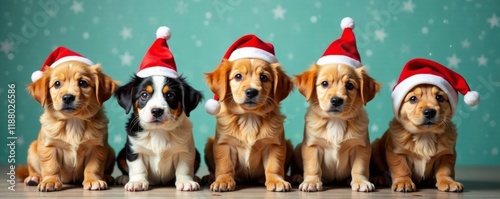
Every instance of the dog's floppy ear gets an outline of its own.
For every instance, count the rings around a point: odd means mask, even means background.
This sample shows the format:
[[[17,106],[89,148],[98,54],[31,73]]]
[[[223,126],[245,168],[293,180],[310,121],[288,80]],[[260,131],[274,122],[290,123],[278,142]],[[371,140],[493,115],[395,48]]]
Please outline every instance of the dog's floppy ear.
[[[212,92],[218,96],[220,101],[222,102],[226,97],[228,93],[229,84],[228,77],[231,70],[232,64],[233,63],[227,60],[225,58],[221,63],[217,68],[217,69],[210,73],[206,73],[205,75],[206,81]]]
[[[47,100],[50,100],[50,91],[49,93],[50,85],[49,87],[50,79],[50,69],[51,68],[47,67],[41,78],[27,86],[27,89],[36,101],[38,101],[41,105],[43,108],[47,104]]]
[[[273,64],[271,64],[273,70],[274,80],[274,98],[276,102],[279,102],[285,99],[293,89],[293,83],[289,76],[283,71],[281,65],[277,63]]]
[[[125,110],[127,114],[129,113],[132,106],[133,94],[136,81],[139,77],[135,76],[135,78],[134,76],[130,82],[122,86],[118,87],[118,88],[114,94],[117,100],[119,105]]]
[[[365,105],[374,98],[375,94],[380,90],[381,85],[377,82],[371,77],[367,74],[364,67],[361,67],[356,69],[356,71],[360,79],[361,84],[360,88],[360,92],[362,100]]]
[[[182,95],[182,99],[183,109],[185,113],[188,118],[190,116],[190,112],[196,108],[199,103],[203,98],[203,96],[200,91],[197,90],[190,86],[183,77],[180,77],[179,79],[181,83],[182,87],[183,94]]]
[[[309,101],[315,89],[315,83],[317,75],[318,68],[319,66],[315,64],[313,64],[310,69],[309,69],[301,74],[297,75],[295,75],[295,83],[297,86],[299,91],[306,99],[306,101]]]
[[[96,86],[95,90],[96,94],[97,102],[101,105],[110,98],[116,89],[117,85],[117,83],[110,77],[106,75],[102,72],[101,66],[100,64],[96,64],[96,65],[90,67],[94,69],[94,78]]]

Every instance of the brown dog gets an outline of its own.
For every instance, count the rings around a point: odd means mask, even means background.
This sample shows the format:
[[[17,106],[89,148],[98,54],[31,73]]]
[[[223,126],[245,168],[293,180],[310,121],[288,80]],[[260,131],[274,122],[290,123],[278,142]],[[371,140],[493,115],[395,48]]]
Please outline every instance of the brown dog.
[[[265,182],[268,191],[289,191],[292,187],[284,178],[288,160],[292,157],[291,144],[285,140],[283,123],[285,117],[280,111],[279,103],[288,96],[293,87],[293,81],[283,72],[279,63],[270,63],[261,59],[253,58],[244,58],[233,61],[223,60],[216,70],[206,75],[207,82],[211,90],[220,97],[221,108],[217,116],[216,133],[215,137],[208,140],[205,150],[205,159],[211,174],[215,174],[215,180],[209,188],[213,191],[233,191],[237,182]]]
[[[321,191],[323,182],[343,181],[352,176],[351,186],[354,191],[374,191],[374,185],[368,181],[370,156],[371,152],[368,130],[368,116],[363,106],[372,99],[378,91],[380,86],[376,81],[366,74],[364,67],[356,68],[343,64],[329,64],[320,66],[314,63],[310,69],[301,74],[296,76],[295,82],[300,92],[310,104],[305,117],[305,126],[303,142],[296,147],[294,155],[294,162],[292,170],[294,182],[301,183],[298,190],[305,191]]]
[[[374,141],[372,153],[373,166],[377,176],[373,181],[377,184],[387,184],[387,181],[381,176],[386,172],[390,172],[392,180],[392,190],[400,192],[409,192],[416,191],[416,187],[414,182],[422,184],[435,183],[436,187],[441,191],[455,191],[459,192],[463,190],[463,186],[461,183],[454,181],[454,167],[456,159],[455,145],[457,138],[457,132],[455,126],[452,122],[452,108],[450,104],[449,96],[438,87],[430,84],[422,84],[414,87],[405,95],[401,104],[401,108],[397,112],[399,120],[395,118],[389,123],[389,128],[384,134],[382,138]]]
[[[108,144],[107,119],[104,113],[102,105],[112,94],[117,84],[109,77],[102,73],[100,65],[90,65],[77,61],[66,61],[54,67],[47,67],[41,78],[29,85],[27,89],[31,94],[44,108],[44,114],[40,117],[41,127],[38,138],[30,145],[28,153],[28,174],[18,174],[23,177],[27,176],[24,181],[26,185],[34,186],[38,185],[39,191],[53,191],[62,190],[62,183],[82,183],[84,189],[93,190],[108,189],[105,180],[112,180],[111,174],[114,166],[114,152]]]

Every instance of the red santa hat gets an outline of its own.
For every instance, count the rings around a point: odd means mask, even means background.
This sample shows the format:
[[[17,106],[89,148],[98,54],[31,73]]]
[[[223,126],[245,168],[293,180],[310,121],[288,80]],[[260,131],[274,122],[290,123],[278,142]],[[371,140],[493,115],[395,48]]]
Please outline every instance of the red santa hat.
[[[464,101],[469,106],[474,106],[478,104],[480,99],[479,97],[479,93],[470,89],[465,79],[461,75],[438,63],[431,60],[420,58],[416,58],[407,62],[402,71],[397,83],[394,87],[392,93],[394,115],[398,120],[399,110],[402,102],[407,93],[414,87],[421,84],[430,84],[438,87],[448,95],[449,101],[452,108],[452,112],[455,113],[458,100],[458,91],[464,96]]]
[[[344,30],[340,38],[332,42],[325,51],[322,57],[319,58],[317,62],[318,65],[336,64],[345,64],[350,66],[354,68],[362,67],[360,56],[357,49],[355,36],[353,32],[355,25],[353,19],[349,17],[344,17],[341,21],[340,27]]]
[[[143,78],[155,75],[165,76],[167,77],[176,78],[179,76],[177,72],[175,61],[173,55],[170,50],[167,43],[171,36],[170,28],[164,26],[157,28],[156,35],[157,38],[146,53],[141,63],[138,71],[136,75]]]
[[[261,59],[270,63],[278,63],[276,56],[275,58],[274,46],[270,43],[263,41],[255,35],[251,34],[243,36],[234,42],[229,48],[225,54],[223,58],[229,61],[234,61],[239,59],[248,58],[256,58]],[[209,99],[205,104],[205,109],[209,114],[216,115],[220,110],[219,97],[215,95],[213,99]]]
[[[88,65],[95,65],[92,61],[85,57],[65,47],[61,46],[59,46],[49,55],[44,63],[41,68],[41,69],[32,73],[31,78],[32,82],[34,82],[41,78],[43,76],[43,72],[45,71],[47,67],[53,68],[65,62],[72,61],[78,61],[84,63]]]

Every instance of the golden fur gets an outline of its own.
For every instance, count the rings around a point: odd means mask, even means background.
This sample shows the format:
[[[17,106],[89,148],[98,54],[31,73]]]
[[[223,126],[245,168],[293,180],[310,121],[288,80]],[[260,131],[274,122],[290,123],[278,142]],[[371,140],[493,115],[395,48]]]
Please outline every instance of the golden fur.
[[[418,85],[408,92],[403,101],[399,112],[400,120],[394,119],[389,123],[389,128],[385,133],[382,138],[374,141],[373,146],[373,165],[378,176],[373,180],[377,183],[384,184],[387,182],[381,176],[385,172],[390,172],[392,180],[392,187],[393,191],[406,192],[416,191],[415,183],[425,184],[432,183],[441,191],[463,191],[463,184],[454,181],[454,167],[456,159],[455,147],[457,136],[456,128],[452,121],[452,110],[446,94],[437,87],[432,85]],[[434,109],[437,113],[435,117],[435,124],[425,124],[423,110]],[[437,100],[438,95],[443,97],[442,101]],[[416,97],[416,102],[412,101],[410,97]]]
[[[208,140],[205,150],[205,158],[211,174],[215,173],[215,180],[209,188],[213,191],[234,191],[236,182],[249,181],[265,182],[268,191],[291,191],[291,185],[284,179],[287,163],[292,154],[290,142],[285,141],[283,124],[285,117],[280,111],[279,103],[288,96],[293,87],[293,82],[282,70],[280,64],[272,64],[259,59],[241,59],[234,61],[224,60],[216,70],[206,75],[207,82],[211,90],[220,97],[221,109],[217,116],[216,132],[215,137]],[[259,94],[256,103],[252,105],[245,104],[245,90],[250,88],[257,89]],[[241,79],[236,78],[237,74],[241,74]]]
[[[357,69],[341,64],[332,64],[321,66],[313,64],[310,69],[301,74],[296,76],[295,82],[300,92],[310,104],[305,117],[305,126],[303,142],[296,147],[294,155],[294,162],[292,171],[294,183],[301,183],[298,190],[305,191],[321,191],[323,182],[343,181],[352,175],[351,188],[356,191],[374,191],[374,186],[368,180],[371,149],[368,132],[368,118],[363,106],[372,99],[378,91],[380,86],[374,79],[367,75],[363,67]],[[333,98],[339,98],[343,100],[342,108],[335,108],[332,101]]]
[[[73,61],[63,63],[53,68],[47,67],[42,78],[26,87],[31,94],[44,108],[44,112],[40,118],[41,126],[38,139],[31,144],[28,151],[28,174],[19,174],[25,178],[24,182],[28,185],[38,185],[39,191],[53,191],[62,190],[62,183],[82,183],[84,189],[93,190],[108,189],[105,180],[112,181],[111,173],[114,165],[114,152],[108,143],[107,125],[108,121],[104,113],[102,105],[112,94],[117,84],[109,77],[103,74],[99,65],[89,66],[80,62]],[[63,109],[62,95],[70,94],[75,96],[74,105],[74,111]],[[56,86],[56,81],[59,81],[60,85]]]

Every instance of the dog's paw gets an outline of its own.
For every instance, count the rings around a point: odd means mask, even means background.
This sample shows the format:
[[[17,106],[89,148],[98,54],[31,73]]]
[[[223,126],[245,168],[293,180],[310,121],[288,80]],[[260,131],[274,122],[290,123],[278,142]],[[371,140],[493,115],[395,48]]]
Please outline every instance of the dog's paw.
[[[303,181],[299,186],[299,190],[305,192],[314,192],[321,191],[322,189],[322,183],[320,179],[315,179],[317,180],[311,180]]]
[[[30,186],[37,186],[39,184],[41,177],[37,175],[33,176],[29,176],[24,179],[24,181],[25,185]]]
[[[297,185],[303,182],[304,181],[303,176],[299,174],[296,174],[292,176],[291,179],[291,183]]]
[[[176,189],[180,191],[196,191],[200,189],[200,185],[196,182],[191,180],[177,180],[175,183]]]
[[[119,185],[124,185],[129,182],[129,176],[127,175],[122,175],[116,178],[116,184]]]
[[[370,182],[366,180],[353,180],[351,183],[351,187],[353,191],[364,192],[371,192],[375,190],[375,185]]]
[[[82,184],[84,190],[106,190],[108,187],[107,183],[105,181],[96,179],[91,179],[89,180],[84,180]]]
[[[142,180],[138,181],[130,181],[125,184],[124,189],[127,191],[133,191],[131,192],[140,191],[145,191],[149,189],[149,182],[146,180]]]
[[[235,183],[234,179],[230,177],[225,177],[227,178],[217,180],[211,184],[210,189],[211,191],[220,192],[234,191],[236,183]]]
[[[270,181],[266,181],[265,185],[267,190],[269,191],[280,192],[286,192],[291,190],[291,185],[289,182],[282,180],[268,180]]]
[[[62,189],[62,183],[59,179],[55,178],[52,178],[44,180],[38,184],[38,190],[42,192],[45,192],[58,191]]]
[[[393,191],[402,192],[411,192],[416,191],[416,187],[415,185],[410,178],[399,178],[395,179],[391,187]]]
[[[460,183],[452,180],[440,180],[440,181],[436,183],[436,187],[437,187],[439,191],[450,192],[462,192],[464,187],[463,184]]]

